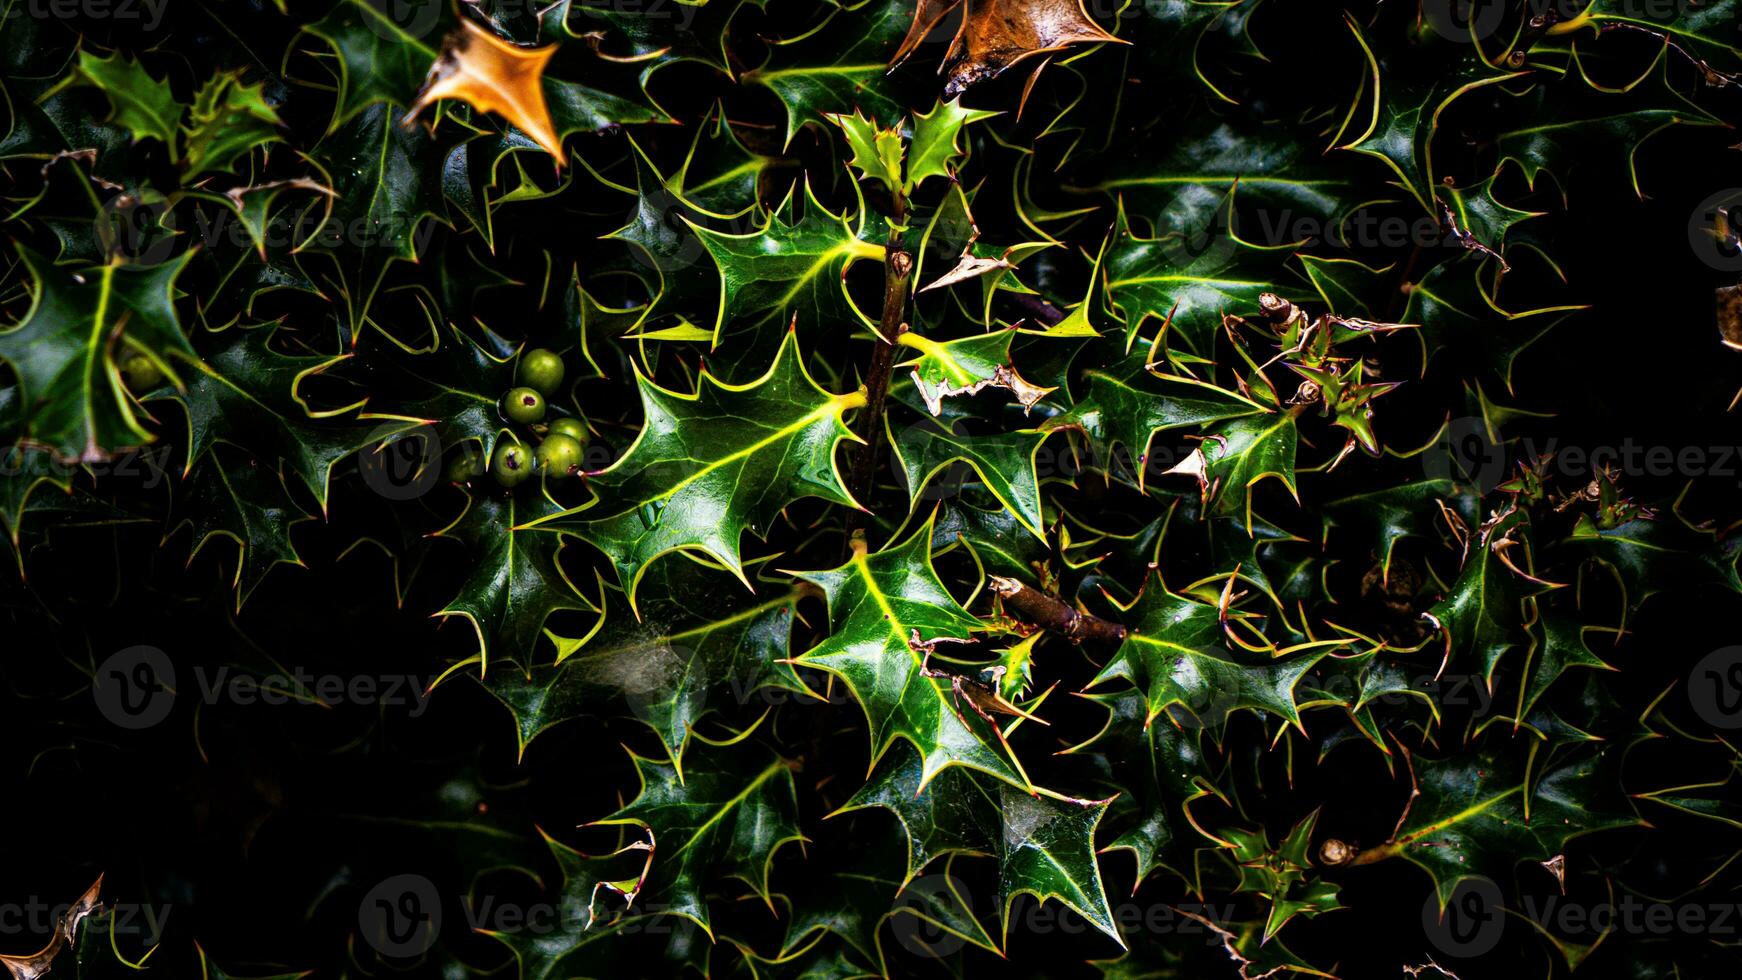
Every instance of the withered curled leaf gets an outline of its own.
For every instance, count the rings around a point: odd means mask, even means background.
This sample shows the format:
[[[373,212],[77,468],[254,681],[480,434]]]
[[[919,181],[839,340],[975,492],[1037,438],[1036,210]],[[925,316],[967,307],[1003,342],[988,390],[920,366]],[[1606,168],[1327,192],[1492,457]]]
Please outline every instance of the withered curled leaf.
[[[509,43],[472,21],[463,19],[459,30],[448,36],[422,87],[405,117],[404,123],[409,126],[424,108],[441,99],[460,99],[481,112],[497,112],[555,158],[559,166],[566,165],[566,157],[550,116],[542,88],[543,72],[558,46],[554,45],[528,49]]]
[[[49,974],[56,958],[62,949],[74,947],[79,926],[84,918],[100,910],[100,892],[103,878],[100,874],[96,881],[60,912],[56,922],[54,932],[47,944],[35,953],[24,955],[0,955],[0,964],[5,966],[12,980],[35,980]]]
[[[899,64],[912,54],[936,25],[960,3],[966,3],[960,25],[943,60],[939,73],[946,77],[945,98],[953,98],[974,84],[997,75],[1030,56],[1061,50],[1072,44],[1105,42],[1126,43],[1106,32],[1086,13],[1081,0],[918,0],[912,25],[890,63]]]

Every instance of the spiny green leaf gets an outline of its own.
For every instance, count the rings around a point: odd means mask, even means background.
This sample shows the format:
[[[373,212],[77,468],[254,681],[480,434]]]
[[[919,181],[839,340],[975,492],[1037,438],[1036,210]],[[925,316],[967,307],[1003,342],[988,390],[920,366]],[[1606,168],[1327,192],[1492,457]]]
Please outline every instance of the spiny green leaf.
[[[882,260],[885,246],[868,241],[864,214],[855,222],[830,214],[810,193],[807,185],[803,217],[792,218],[795,202],[790,198],[767,216],[762,228],[745,234],[727,234],[691,224],[719,269],[720,301],[714,325],[714,344],[719,346],[729,325],[751,316],[750,326],[759,326],[770,321],[786,322],[796,314],[806,323],[832,323],[851,317],[872,328],[874,322],[855,306],[846,291],[845,277],[848,269],[859,260]]]
[[[1324,654],[1323,649],[1292,655],[1273,662],[1247,663],[1223,645],[1221,615],[1216,607],[1170,593],[1157,577],[1148,582],[1136,601],[1121,614],[1129,632],[1116,653],[1090,684],[1091,688],[1114,679],[1126,679],[1145,694],[1147,706],[1143,724],[1150,725],[1176,704],[1184,711],[1170,715],[1175,721],[1199,725],[1214,732],[1223,728],[1229,715],[1240,710],[1264,711],[1299,726],[1300,717],[1293,693],[1295,686]]]
[[[281,120],[263,95],[263,84],[244,85],[237,74],[220,74],[208,80],[196,94],[183,130],[185,134],[184,168],[189,175],[230,170],[235,160],[257,146],[276,141]]]
[[[798,811],[792,763],[752,744],[694,752],[681,777],[675,767],[631,754],[642,785],[635,799],[596,825],[636,824],[648,829],[651,864],[643,890],[644,899],[666,913],[694,920],[712,935],[706,891],[709,881],[731,878],[743,884],[772,908],[768,879],[771,863],[782,844],[804,839],[798,827]],[[737,771],[734,767],[750,761],[751,771]]]
[[[857,547],[848,563],[834,570],[797,573],[825,590],[829,607],[830,636],[797,659],[800,664],[825,670],[841,679],[861,705],[869,722],[873,764],[884,757],[897,739],[909,742],[922,758],[922,780],[927,782],[952,765],[984,771],[1024,788],[1030,785],[997,727],[958,705],[949,682],[926,674],[929,646],[967,639],[981,623],[962,608],[938,580],[929,557],[932,527],[929,521],[904,541],[871,555]]]
[[[76,274],[57,267],[23,245],[17,246],[24,267],[34,279],[33,303],[25,320],[0,335],[0,356],[13,366],[23,390],[23,437],[69,459],[100,460],[117,450],[150,442],[153,436],[140,424],[117,367],[122,349],[136,349],[175,378],[169,354],[192,354],[174,308],[174,283],[190,259],[188,254],[158,267],[107,265]]]
[[[110,101],[113,122],[127,128],[136,140],[157,139],[174,155],[180,145],[177,137],[185,107],[176,100],[168,80],[152,77],[141,64],[125,54],[116,51],[106,58],[99,57],[89,50],[80,50],[78,57],[78,77],[82,82],[99,88]]]
[[[706,553],[743,579],[739,543],[744,530],[766,535],[782,509],[795,500],[810,496],[852,506],[834,460],[836,445],[851,434],[841,416],[864,401],[863,393],[832,395],[818,386],[803,368],[795,336],[789,332],[768,371],[756,381],[740,386],[726,385],[705,372],[694,395],[665,390],[636,373],[645,420],[639,436],[620,460],[588,480],[598,500],[536,521],[539,529],[577,535],[608,554],[634,609],[638,584],[648,565],[666,552],[685,548]]]
[[[957,166],[966,158],[966,152],[959,144],[961,132],[969,124],[1000,115],[995,111],[962,108],[958,100],[944,101],[940,100],[929,113],[914,115],[912,142],[908,152],[908,159],[903,191],[909,195],[929,178],[935,176],[954,177]]]
[[[967,462],[984,484],[1032,535],[1045,540],[1037,456],[1050,433],[1039,429],[981,435],[961,435],[945,429],[935,422],[921,422],[898,433],[887,433],[906,480],[912,509],[917,509],[927,486],[955,461]]]
[[[1022,893],[1044,901],[1056,899],[1123,946],[1106,898],[1095,854],[1094,833],[1110,801],[1077,800],[1050,793],[1029,794],[1007,783],[967,769],[955,768],[931,781],[920,755],[905,750],[885,757],[864,786],[842,810],[879,806],[894,812],[908,841],[907,882],[911,881],[939,856],[955,852],[990,855],[997,863],[1002,928],[1008,936],[1010,904]]]
[[[850,165],[859,171],[862,177],[881,182],[891,195],[904,193],[903,170],[905,146],[899,130],[880,128],[877,123],[856,112],[851,115],[827,113],[825,118],[839,126],[852,154]]]
[[[1606,777],[1605,756],[1615,749],[1594,748],[1560,761],[1522,765],[1517,752],[1489,752],[1440,760],[1415,759],[1414,769],[1420,791],[1391,841],[1381,847],[1381,853],[1396,853],[1432,875],[1442,909],[1463,879],[1481,875],[1501,882],[1510,878],[1514,865],[1526,861],[1547,861],[1564,853],[1568,841],[1588,833],[1639,825],[1639,817],[1605,798],[1614,791]]]
[[[505,657],[525,670],[531,663],[547,619],[556,611],[592,611],[558,565],[559,538],[520,528],[558,509],[540,494],[529,493],[518,496],[468,496],[465,510],[437,535],[460,541],[468,549],[471,572],[457,594],[437,615],[462,617],[469,621],[478,635],[482,672],[488,677],[491,658]]]
[[[720,705],[749,702],[766,687],[798,694],[807,690],[786,662],[797,594],[790,592],[753,597],[724,585],[725,570],[697,562],[672,560],[656,564],[644,580],[651,592],[638,620],[619,599],[606,592],[601,626],[581,638],[554,637],[558,662],[525,671],[493,671],[484,678],[485,687],[512,712],[521,751],[540,733],[565,721],[597,714],[608,699],[621,698],[635,717],[652,729],[679,768],[697,723]]]

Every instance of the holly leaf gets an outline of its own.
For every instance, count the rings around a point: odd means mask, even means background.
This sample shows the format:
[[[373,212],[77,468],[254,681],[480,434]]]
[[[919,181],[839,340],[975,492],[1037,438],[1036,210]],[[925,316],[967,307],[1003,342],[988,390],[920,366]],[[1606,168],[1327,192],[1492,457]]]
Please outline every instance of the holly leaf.
[[[1247,23],[1259,5],[1258,0],[1189,0],[1185,2],[1119,8],[1113,33],[1133,45],[1131,59],[1147,63],[1182,68],[1189,65],[1194,77],[1218,100],[1232,104],[1241,101],[1223,91],[1206,73],[1206,66],[1220,67],[1232,74],[1238,71],[1243,58],[1266,60],[1247,34]]]
[[[435,614],[441,617],[460,616],[471,623],[479,639],[481,674],[487,675],[492,656],[505,656],[526,671],[549,616],[558,611],[592,612],[559,565],[558,552],[562,543],[557,537],[523,530],[521,526],[557,509],[541,494],[500,496],[468,495],[466,509],[436,536],[460,541],[470,552],[470,572],[457,595]]]
[[[324,138],[310,162],[329,161],[332,169],[324,172],[321,183],[333,190],[335,197],[322,222],[298,247],[299,252],[318,254],[330,261],[336,280],[333,291],[341,301],[353,344],[361,333],[386,270],[394,261],[416,261],[430,233],[421,229],[425,218],[442,215],[441,186],[446,154],[421,127],[408,127],[386,106],[374,106]]]
[[[1107,369],[1090,369],[1086,374],[1088,391],[1073,407],[1042,424],[1042,428],[1076,428],[1090,437],[1110,461],[1115,448],[1123,446],[1136,455],[1139,488],[1146,485],[1151,444],[1156,432],[1269,413],[1264,406],[1245,397],[1200,380],[1151,370],[1143,356],[1127,356]]]
[[[867,119],[857,111],[851,115],[829,113],[824,116],[840,128],[852,154],[849,164],[860,172],[862,177],[881,182],[891,195],[904,193],[903,170],[905,147],[899,128],[883,129],[873,120]]]
[[[869,724],[873,767],[898,739],[912,744],[923,761],[921,782],[928,782],[950,766],[963,766],[982,771],[1025,788],[1030,786],[998,728],[971,710],[959,709],[950,681],[928,673],[929,649],[940,642],[966,640],[981,623],[960,606],[939,581],[929,558],[933,526],[929,521],[902,542],[871,555],[859,544],[846,564],[833,570],[794,573],[822,588],[828,599],[830,636],[797,659],[799,664],[824,670],[843,681],[864,710]]]
[[[247,448],[259,460],[275,468],[282,463],[303,482],[325,513],[333,468],[347,456],[424,424],[420,419],[382,414],[363,414],[368,398],[339,408],[317,409],[309,404],[300,388],[311,377],[327,374],[351,360],[354,355],[285,354],[272,346],[283,328],[275,325],[250,328],[232,327],[219,336],[224,345],[194,365],[185,395],[175,396],[185,407],[189,466],[220,440]]]
[[[1045,541],[1037,455],[1051,431],[1027,430],[980,435],[959,434],[927,419],[896,433],[888,416],[884,417],[887,433],[906,481],[910,502],[910,513],[918,507],[927,485],[956,461],[967,462],[984,485],[1030,534]]]
[[[512,373],[516,347],[483,327],[467,332],[452,324],[436,336],[435,349],[406,358],[396,357],[391,364],[398,370],[391,377],[400,396],[394,404],[406,414],[434,420],[435,434],[443,446],[455,446],[473,440],[485,457],[491,452],[502,421],[497,398],[485,393],[500,389]]]
[[[1050,559],[1051,551],[1046,542],[1029,533],[1011,509],[1001,506],[982,507],[959,496],[942,501],[932,517],[934,557],[959,544],[972,552],[976,562],[986,573],[1021,579],[1032,577],[1036,568]]]
[[[764,957],[742,942],[731,940],[742,957],[743,964],[757,980],[851,980],[879,975],[839,940],[818,933],[815,938],[797,947],[785,950],[772,957]]]
[[[569,959],[584,960],[589,971],[604,963],[624,970],[645,969],[654,962],[676,974],[686,966],[706,966],[710,942],[705,933],[687,924],[667,929],[658,920],[659,912],[640,913],[632,908],[651,868],[635,844],[603,857],[585,854],[539,831],[562,877],[556,905],[557,927],[504,930],[481,928],[477,931],[500,942],[512,952],[517,963],[519,980],[550,980]],[[638,937],[651,941],[624,949]],[[614,907],[616,902],[626,902],[625,907]]]
[[[230,172],[237,158],[247,154],[255,147],[278,141],[281,120],[264,95],[264,84],[243,85],[239,73],[221,73],[208,80],[197,92],[183,127],[182,169],[190,176],[211,172]]]
[[[1183,132],[1169,132],[1158,156],[1145,141],[1142,152],[1125,154],[1109,164],[1110,176],[1091,184],[1069,187],[1074,192],[1104,194],[1131,216],[1148,221],[1156,234],[1176,232],[1194,236],[1201,228],[1226,233],[1234,226],[1234,216],[1222,213],[1230,194],[1238,187],[1241,210],[1255,211],[1259,222],[1254,239],[1277,245],[1308,224],[1321,232],[1327,230],[1350,204],[1357,187],[1346,169],[1332,166],[1306,142],[1267,126],[1248,123],[1214,114],[1192,115]],[[1192,2],[1170,5],[1160,11],[1144,9],[1140,20],[1150,25],[1179,15],[1179,8],[1195,8],[1210,18],[1223,15],[1229,4]]]
[[[717,267],[720,284],[720,300],[714,324],[714,346],[719,347],[728,325],[746,317],[746,327],[759,327],[771,321],[784,322],[799,314],[806,323],[830,323],[851,318],[874,330],[874,321],[856,307],[846,290],[845,275],[858,260],[883,260],[885,246],[869,241],[864,211],[855,222],[828,212],[811,193],[807,183],[803,217],[793,218],[795,203],[790,195],[778,208],[768,213],[762,227],[742,235],[715,231],[684,219],[699,237]]]
[[[1201,445],[1174,471],[1195,476],[1211,513],[1221,517],[1240,518],[1245,525],[1252,526],[1251,499],[1253,488],[1265,479],[1280,481],[1298,502],[1295,472],[1295,456],[1299,437],[1294,415],[1288,411],[1253,417],[1236,418],[1206,428]]]
[[[152,77],[139,62],[118,51],[105,58],[96,56],[91,50],[79,50],[75,77],[82,83],[97,87],[111,103],[110,122],[126,128],[135,140],[154,139],[162,143],[172,155],[176,154],[184,106],[176,100],[168,80]]]
[[[863,392],[834,395],[817,386],[803,366],[795,335],[789,331],[767,372],[747,385],[728,385],[703,372],[696,394],[668,391],[636,372],[645,421],[637,439],[614,465],[588,478],[597,500],[535,521],[526,526],[575,535],[599,547],[610,559],[634,609],[639,581],[651,562],[670,551],[684,549],[706,553],[746,583],[738,548],[744,530],[765,534],[784,507],[806,496],[856,506],[841,480],[834,455],[837,444],[852,435],[841,416],[864,402]]]
[[[964,395],[974,395],[988,387],[1004,388],[1010,391],[1026,411],[1055,389],[1035,386],[1021,377],[1010,360],[1008,348],[1017,331],[1012,328],[939,342],[912,331],[902,333],[896,342],[917,352],[917,358],[897,364],[897,368],[910,368],[913,384],[933,416],[941,414],[943,398]]]
[[[700,62],[727,76],[733,73],[726,49],[731,25],[743,7],[765,8],[767,0],[681,0],[677,8],[650,4],[599,6],[560,0],[538,12],[542,40],[580,39],[595,44],[606,58],[649,65],[644,81],[663,66],[685,62]]]
[[[1612,528],[1602,528],[1589,519],[1581,519],[1567,538],[1557,544],[1555,549],[1610,569],[1622,586],[1625,610],[1634,612],[1649,598],[1669,588],[1726,592],[1742,592],[1734,554],[1727,552],[1712,531],[1691,527],[1672,515],[1658,519],[1636,518]]]
[[[1368,63],[1355,105],[1351,107],[1336,140],[1340,140],[1356,126],[1364,126],[1346,141],[1333,143],[1335,149],[1357,152],[1381,161],[1397,176],[1399,183],[1428,214],[1438,217],[1435,201],[1436,176],[1432,153],[1441,117],[1455,101],[1477,89],[1526,77],[1529,72],[1508,72],[1494,68],[1476,52],[1460,56],[1451,70],[1410,75],[1400,71],[1382,72],[1378,59],[1360,27],[1351,18],[1347,22]],[[1370,104],[1368,112],[1360,112],[1362,101]]]
[[[1294,826],[1278,847],[1272,848],[1265,830],[1231,830],[1223,832],[1233,846],[1230,855],[1238,867],[1240,882],[1235,891],[1256,893],[1271,900],[1271,908],[1266,920],[1263,941],[1268,942],[1297,914],[1309,917],[1343,908],[1337,897],[1340,886],[1311,877],[1305,873],[1314,866],[1308,853],[1318,815],[1316,810]]]
[[[907,751],[884,757],[866,783],[838,813],[880,806],[895,814],[907,842],[908,857],[904,888],[938,857],[954,853],[989,856],[996,862],[1002,935],[1008,937],[1010,907],[1018,895],[1029,894],[1041,901],[1058,900],[1112,939],[1124,945],[1108,904],[1095,855],[1094,834],[1111,801],[1076,800],[1043,790],[1032,794],[978,772],[956,767],[932,780],[920,754]]]
[[[1512,228],[1525,220],[1542,216],[1543,212],[1519,210],[1503,203],[1494,197],[1493,188],[1499,176],[1492,175],[1478,183],[1466,187],[1442,186],[1440,192],[1445,209],[1441,214],[1442,229],[1451,240],[1476,253],[1502,256],[1507,237]]]
[[[452,23],[452,14],[440,5],[429,5],[407,23],[371,0],[341,0],[321,19],[302,29],[328,43],[335,56],[334,72],[338,94],[329,133],[366,108],[380,102],[403,105],[417,92],[438,52],[429,43],[443,22]]]
[[[1553,612],[1541,613],[1532,601],[1531,617],[1534,621],[1529,624],[1529,645],[1521,681],[1515,717],[1521,719],[1529,717],[1537,703],[1553,684],[1570,670],[1578,668],[1612,671],[1616,669],[1591,650],[1585,637],[1594,632],[1615,634],[1614,629],[1581,623],[1573,617]]]
[[[769,88],[786,108],[785,144],[790,144],[795,133],[808,121],[822,121],[827,113],[844,113],[862,108],[873,119],[898,119],[907,111],[906,101],[895,96],[885,78],[885,65],[897,47],[910,7],[909,0],[872,0],[852,9],[827,4],[819,23],[796,28],[787,36],[769,40],[769,58],[763,65],[740,76],[745,84]]]
[[[605,699],[621,699],[635,718],[652,729],[679,771],[697,723],[722,706],[748,703],[767,687],[800,694],[808,691],[786,661],[798,594],[792,590],[760,599],[719,585],[724,570],[698,561],[673,561],[659,563],[648,571],[649,597],[638,619],[606,590],[600,626],[579,640],[555,636],[557,662],[523,671],[497,671],[484,678],[484,687],[507,707],[513,717],[521,756],[538,734],[563,722],[597,713]]]
[[[1117,678],[1127,680],[1146,696],[1145,726],[1151,725],[1165,711],[1177,723],[1194,725],[1219,733],[1234,711],[1251,710],[1274,715],[1298,727],[1302,723],[1293,691],[1304,675],[1325,655],[1322,648],[1258,663],[1248,663],[1222,644],[1222,616],[1217,607],[1171,593],[1157,576],[1149,581],[1136,600],[1119,611],[1128,633],[1113,657],[1089,684],[1090,689]]]
[[[1188,810],[1194,802],[1209,797],[1224,798],[1215,783],[1203,745],[1204,729],[1194,724],[1151,724],[1146,692],[1136,688],[1083,695],[1108,710],[1107,724],[1092,742],[1067,751],[1081,755],[1101,745],[1111,769],[1110,780],[1123,791],[1113,804],[1114,829],[1124,828],[1103,851],[1126,850],[1135,858],[1137,885],[1158,870],[1168,870],[1190,886],[1197,880],[1196,852],[1225,843],[1202,831]]]
[[[1353,259],[1329,258],[1303,254],[1299,256],[1306,274],[1329,312],[1343,316],[1374,317],[1381,306],[1390,282],[1388,275],[1393,267],[1373,268]]]
[[[699,127],[681,166],[672,176],[670,186],[673,192],[696,204],[699,208],[719,213],[740,214],[758,202],[760,185],[765,174],[786,163],[782,158],[761,154],[748,149],[739,139],[722,107],[717,105]]]
[[[1400,856],[1431,874],[1442,910],[1462,880],[1483,875],[1499,882],[1510,878],[1514,865],[1526,861],[1545,862],[1564,853],[1569,841],[1588,834],[1642,824],[1637,815],[1623,808],[1612,808],[1605,797],[1618,791],[1604,756],[1619,749],[1596,747],[1572,753],[1570,758],[1527,765],[1511,754],[1491,750],[1438,760],[1416,758],[1413,765],[1419,791],[1392,840],[1376,849],[1379,854]],[[1379,857],[1363,855],[1363,864]]]
[[[946,77],[945,95],[952,98],[977,82],[994,77],[1027,58],[1065,49],[1074,44],[1107,42],[1124,43],[1101,28],[1085,11],[1081,0],[982,0],[967,4],[962,22],[947,52],[940,73]],[[960,0],[920,0],[909,33],[892,61],[900,63]]]
[[[648,830],[649,867],[640,897],[651,907],[692,920],[714,936],[706,897],[711,883],[724,878],[740,881],[773,910],[768,881],[770,865],[782,844],[805,839],[800,831],[792,762],[756,746],[729,749],[710,746],[707,751],[695,751],[681,777],[676,767],[631,754],[641,785],[633,801],[594,825],[638,825]],[[751,774],[735,769],[746,762],[761,768]]]
[[[233,540],[238,550],[236,569],[229,586],[236,592],[235,608],[238,612],[270,570],[282,563],[306,568],[291,539],[291,531],[297,524],[314,520],[295,505],[274,467],[216,447],[202,456],[200,462],[183,484],[186,490],[182,521],[170,531],[171,535],[188,526],[194,536],[188,559],[191,563],[215,537]]]
[[[931,176],[943,176],[954,179],[957,167],[968,155],[960,145],[960,133],[969,124],[1002,114],[994,111],[963,108],[956,99],[948,101],[939,100],[930,113],[916,113],[913,118],[912,141],[909,148],[903,193],[909,195]]]
[[[454,99],[466,102],[479,112],[497,112],[555,158],[558,166],[566,165],[566,156],[545,99],[543,72],[558,48],[555,44],[529,50],[508,42],[469,18],[461,18],[459,29],[446,37],[442,53],[431,66],[427,77],[405,116],[404,125],[409,125],[423,109],[439,100]]]
[[[1698,4],[1638,5],[1616,0],[1593,0],[1573,17],[1550,26],[1549,35],[1569,34],[1574,36],[1575,51],[1580,40],[1613,32],[1631,31],[1663,39],[1665,53],[1673,51],[1694,62],[1695,66],[1715,76],[1708,83],[1718,86],[1726,71],[1733,84],[1742,68],[1742,40],[1737,37],[1739,9],[1736,0],[1727,0]]]
[[[1478,671],[1492,689],[1494,672],[1505,653],[1524,644],[1524,599],[1557,585],[1533,577],[1528,517],[1525,511],[1514,509],[1492,517],[1473,532],[1469,556],[1444,598],[1432,605],[1423,616],[1443,635],[1446,664],[1456,657],[1466,668]]]
[[[1325,518],[1325,540],[1329,541],[1332,529],[1342,528],[1368,542],[1378,551],[1384,574],[1389,575],[1396,546],[1407,537],[1433,537],[1433,522],[1439,519],[1438,502],[1445,501],[1464,520],[1476,520],[1476,495],[1470,488],[1447,477],[1424,479],[1355,494],[1326,502],[1323,506]]]
[[[113,451],[152,442],[155,437],[141,425],[117,367],[119,343],[143,354],[179,384],[170,354],[192,355],[174,309],[174,285],[190,255],[156,266],[104,265],[79,274],[67,272],[21,244],[17,247],[23,265],[34,280],[32,304],[24,320],[0,334],[0,356],[12,366],[21,387],[22,434],[25,440],[48,447],[61,459],[92,461],[104,459]]]
[[[1574,84],[1564,78],[1558,83],[1543,83],[1518,96],[1518,110],[1528,122],[1497,133],[1493,139],[1498,152],[1496,173],[1510,164],[1519,168],[1531,190],[1545,171],[1553,177],[1565,198],[1570,179],[1599,160],[1624,160],[1628,187],[1643,199],[1636,158],[1643,144],[1659,133],[1676,126],[1722,126],[1722,122],[1677,94],[1668,82],[1610,94],[1595,102],[1595,108],[1572,111],[1555,108],[1567,104],[1555,86]]]
[[[1479,350],[1488,363],[1505,381],[1509,392],[1514,391],[1513,368],[1520,355],[1543,338],[1570,313],[1586,308],[1579,305],[1557,305],[1513,312],[1501,309],[1484,283],[1464,265],[1443,262],[1411,286],[1402,320],[1421,326],[1417,332],[1422,345],[1424,368],[1442,351],[1459,348]]]
[[[1205,356],[1227,310],[1258,309],[1260,295],[1277,291],[1294,243],[1279,243],[1278,247],[1256,247],[1239,238],[1233,223],[1235,187],[1231,186],[1211,211],[1194,207],[1174,217],[1175,222],[1152,238],[1138,237],[1121,206],[1104,260],[1106,300],[1125,323],[1127,344],[1131,344],[1146,318],[1165,320],[1190,351]]]

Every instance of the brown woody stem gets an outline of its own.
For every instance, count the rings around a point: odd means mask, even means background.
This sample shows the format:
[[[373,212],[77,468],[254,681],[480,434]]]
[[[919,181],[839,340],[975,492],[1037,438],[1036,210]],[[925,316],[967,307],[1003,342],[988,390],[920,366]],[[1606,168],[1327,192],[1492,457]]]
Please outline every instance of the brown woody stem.
[[[1077,643],[1085,641],[1113,644],[1123,641],[1127,631],[1122,625],[1079,611],[1059,599],[1032,588],[1017,580],[993,575],[989,580],[990,591],[999,596],[1005,606],[1023,620]]]
[[[880,337],[875,340],[873,357],[865,378],[866,404],[856,420],[857,435],[864,440],[853,461],[849,489],[859,503],[869,508],[883,431],[882,420],[884,407],[898,351],[896,341],[906,327],[905,313],[913,264],[913,255],[904,249],[902,231],[891,230],[886,247],[884,296],[879,326]],[[856,513],[849,520],[849,531],[863,526],[864,516]]]

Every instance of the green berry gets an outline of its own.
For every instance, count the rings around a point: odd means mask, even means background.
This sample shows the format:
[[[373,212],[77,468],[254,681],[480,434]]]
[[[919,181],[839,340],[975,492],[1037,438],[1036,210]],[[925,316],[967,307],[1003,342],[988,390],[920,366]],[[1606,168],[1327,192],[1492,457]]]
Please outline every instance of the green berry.
[[[571,437],[562,434],[552,433],[538,447],[536,457],[539,468],[548,475],[565,475],[572,472],[580,466],[584,447]]]
[[[521,357],[518,374],[518,380],[546,395],[554,393],[560,387],[564,374],[564,366],[560,357],[552,351],[540,348],[525,352]]]
[[[577,419],[565,417],[552,420],[548,425],[549,433],[553,435],[560,435],[565,436],[584,446],[588,443],[590,435],[585,425]]]
[[[163,381],[164,375],[159,366],[142,354],[132,353],[125,357],[120,365],[120,369],[130,389],[140,393],[155,387]]]
[[[517,423],[528,424],[537,422],[543,418],[546,408],[543,396],[535,389],[528,387],[517,387],[509,391],[504,397],[501,410],[509,420]]]
[[[514,487],[533,473],[534,462],[532,453],[523,445],[505,439],[498,443],[491,465],[492,472],[498,483],[505,487]]]

